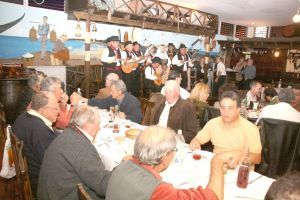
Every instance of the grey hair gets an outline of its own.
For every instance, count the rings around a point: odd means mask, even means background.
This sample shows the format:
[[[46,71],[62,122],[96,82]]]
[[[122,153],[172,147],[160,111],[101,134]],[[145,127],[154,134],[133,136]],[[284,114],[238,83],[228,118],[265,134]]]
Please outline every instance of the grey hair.
[[[35,85],[40,84],[41,79],[37,74],[34,74],[30,75],[28,80],[27,85],[31,88],[33,88]]]
[[[175,133],[173,129],[157,126],[150,126],[147,128],[138,135],[134,146],[134,157],[138,159],[141,162],[145,164],[152,165],[159,165],[161,162],[161,158],[169,152],[173,151],[174,150],[176,146],[176,142]]]
[[[31,104],[31,108],[34,110],[39,110],[41,108],[46,107],[44,106],[48,105],[50,96],[52,95],[55,98],[52,93],[48,92],[44,92],[46,91],[42,92],[34,93],[33,97],[32,95]]]
[[[45,78],[41,81],[40,88],[41,91],[46,91],[53,92],[54,88],[54,85],[58,84],[61,85],[61,80],[59,78],[55,77],[47,77]]]
[[[252,81],[249,86],[250,88],[250,89],[254,87],[258,84],[262,84],[258,81]]]
[[[70,120],[70,123],[74,123],[75,124],[81,128],[82,128],[85,123],[89,123],[90,124],[94,123],[97,118],[100,119],[99,114],[99,110],[98,108],[85,105],[79,105],[81,106],[76,106],[74,111]]]
[[[165,91],[168,91],[172,93],[174,92],[178,92],[179,95],[180,91],[180,87],[179,83],[175,80],[169,80],[165,82]]]
[[[278,94],[278,98],[280,102],[284,102],[290,104],[291,104],[294,99],[295,99],[295,95],[293,90],[290,88],[284,88],[280,90]]]
[[[114,80],[112,81],[111,82],[111,86],[115,86],[116,89],[121,91],[123,93],[127,92],[127,89],[125,84],[123,80]]]

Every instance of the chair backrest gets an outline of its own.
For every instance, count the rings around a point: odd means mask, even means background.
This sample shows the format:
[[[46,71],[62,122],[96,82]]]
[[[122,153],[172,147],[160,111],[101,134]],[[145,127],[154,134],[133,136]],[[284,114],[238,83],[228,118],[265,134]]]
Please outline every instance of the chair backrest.
[[[4,111],[4,107],[0,102],[0,145],[4,144],[6,140],[6,131],[5,131],[7,124],[6,125],[6,120]]]
[[[152,109],[154,107],[155,103],[148,100],[148,99],[141,97],[140,96],[139,100],[141,104],[141,110],[144,117],[142,124],[145,125],[149,125],[150,118]]]
[[[276,178],[279,176],[283,175],[287,172],[293,170],[300,170],[300,123],[293,122],[281,120],[264,118],[260,120],[260,134],[262,146],[262,160],[260,164],[256,166],[256,171],[262,174],[272,178]]]
[[[200,127],[203,128],[208,121],[212,119],[220,116],[221,114],[219,109],[211,106],[207,106],[204,110],[202,117],[202,119],[200,119]]]
[[[20,199],[28,200],[32,200],[33,198],[32,193],[29,176],[27,162],[26,158],[24,157],[22,152],[23,146],[23,141],[19,140],[11,131],[10,133],[12,150],[15,167],[16,173],[16,177],[17,185],[20,197],[22,197]]]
[[[79,200],[92,200],[92,199],[89,194],[88,194],[80,182],[78,185],[77,183],[77,188]]]

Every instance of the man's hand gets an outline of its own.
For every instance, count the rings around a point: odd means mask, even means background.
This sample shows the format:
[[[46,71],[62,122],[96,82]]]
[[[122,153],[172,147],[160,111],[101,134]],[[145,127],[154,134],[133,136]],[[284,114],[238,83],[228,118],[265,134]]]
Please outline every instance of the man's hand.
[[[197,137],[193,138],[189,145],[189,147],[191,150],[200,149],[201,149],[201,145],[197,138],[195,138]]]
[[[126,114],[123,112],[119,112],[119,117],[122,119],[126,119]]]
[[[71,105],[78,105],[82,98],[82,97],[75,92],[73,92],[73,93],[70,97],[70,99]]]

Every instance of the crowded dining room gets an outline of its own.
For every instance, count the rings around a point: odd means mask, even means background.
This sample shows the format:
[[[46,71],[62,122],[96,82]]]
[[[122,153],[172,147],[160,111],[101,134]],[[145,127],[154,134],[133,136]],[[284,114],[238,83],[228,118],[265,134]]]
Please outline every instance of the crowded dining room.
[[[300,200],[300,0],[150,0],[0,0],[0,200],[244,200]]]

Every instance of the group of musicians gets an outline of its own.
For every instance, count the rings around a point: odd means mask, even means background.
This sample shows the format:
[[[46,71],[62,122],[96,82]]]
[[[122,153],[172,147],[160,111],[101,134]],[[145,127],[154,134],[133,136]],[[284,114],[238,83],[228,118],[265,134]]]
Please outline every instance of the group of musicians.
[[[180,86],[190,91],[191,87],[191,81],[190,77],[191,69],[195,64],[193,59],[191,59],[188,53],[187,48],[184,44],[180,44],[177,53],[173,43],[169,43],[168,45],[161,45],[156,49],[154,45],[149,45],[144,54],[140,49],[140,43],[128,41],[124,43],[124,52],[120,48],[120,40],[118,36],[112,36],[106,39],[107,46],[102,55],[101,60],[103,63],[103,78],[112,72],[118,74],[119,76],[126,84],[128,92],[129,92],[135,96],[140,96],[141,81],[143,80],[144,88],[151,90],[151,92],[160,92],[161,88],[168,77],[170,70],[176,70],[181,73],[182,81]],[[204,60],[198,61],[197,69],[198,78],[203,78],[206,71],[204,68]]]

